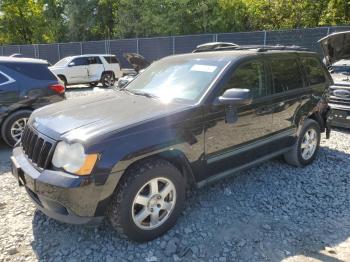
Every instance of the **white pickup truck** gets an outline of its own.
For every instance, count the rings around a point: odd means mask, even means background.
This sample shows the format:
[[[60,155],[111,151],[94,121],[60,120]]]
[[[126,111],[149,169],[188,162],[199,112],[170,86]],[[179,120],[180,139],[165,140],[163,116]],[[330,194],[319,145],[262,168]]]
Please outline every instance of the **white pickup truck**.
[[[118,80],[123,74],[121,70],[119,62],[116,56],[107,54],[90,54],[88,55],[72,56],[64,58],[57,62],[56,64],[49,68],[55,75],[63,81],[65,85],[84,84],[90,84],[90,86],[96,86],[100,81],[104,87],[113,86],[116,80]]]

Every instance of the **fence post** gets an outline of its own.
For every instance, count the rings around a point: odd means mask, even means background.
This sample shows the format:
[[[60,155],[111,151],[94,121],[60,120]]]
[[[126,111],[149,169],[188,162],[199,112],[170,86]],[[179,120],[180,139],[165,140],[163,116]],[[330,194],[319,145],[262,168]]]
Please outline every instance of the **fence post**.
[[[139,38],[136,39],[136,44],[137,54],[139,54]]]
[[[40,58],[39,49],[38,45],[37,44],[35,45],[34,43],[33,47],[34,45],[35,58],[39,58],[38,59]]]
[[[264,44],[262,45],[266,46],[267,38],[267,32],[268,31],[264,30]]]
[[[83,45],[81,41],[80,43],[80,48],[81,56],[83,53]]]
[[[174,56],[175,53],[175,36],[173,36],[172,39],[172,52]]]
[[[59,60],[61,60],[60,46],[60,44],[59,42],[57,46],[58,56]]]
[[[327,30],[327,35],[329,35],[330,31],[330,27],[328,27]]]

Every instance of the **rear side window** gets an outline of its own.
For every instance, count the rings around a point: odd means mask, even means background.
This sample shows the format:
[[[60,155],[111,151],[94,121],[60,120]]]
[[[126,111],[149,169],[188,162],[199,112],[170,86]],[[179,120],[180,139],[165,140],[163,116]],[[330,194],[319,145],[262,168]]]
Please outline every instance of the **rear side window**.
[[[309,81],[311,85],[325,83],[326,81],[326,79],[323,68],[319,60],[315,58],[302,58],[301,60],[304,67],[306,71],[308,78]]]
[[[252,61],[243,64],[238,67],[234,72],[226,88],[225,89],[235,88],[248,89],[250,90],[253,97],[254,98],[265,96],[267,94],[266,89],[265,73],[264,66],[263,62],[259,61]]]
[[[48,69],[48,64],[25,63],[24,63],[3,63],[3,65],[17,72],[33,79],[40,80],[55,80],[57,79],[53,73]]]
[[[118,59],[114,56],[104,56],[104,59],[108,62],[106,63],[112,64],[119,63]]]
[[[99,57],[90,57],[89,60],[89,64],[102,64],[102,63]]]
[[[270,63],[271,67],[275,93],[279,93],[288,91],[303,87],[303,82],[298,63],[296,58],[291,58],[277,59],[273,58]]]

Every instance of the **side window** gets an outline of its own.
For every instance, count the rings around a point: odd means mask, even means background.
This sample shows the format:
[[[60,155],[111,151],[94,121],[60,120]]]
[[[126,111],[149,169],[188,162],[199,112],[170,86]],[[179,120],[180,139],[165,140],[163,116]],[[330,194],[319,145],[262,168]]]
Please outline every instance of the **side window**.
[[[243,64],[238,67],[234,72],[228,84],[225,89],[235,88],[248,89],[250,90],[253,97],[254,98],[265,96],[267,94],[266,85],[266,79],[264,67],[264,63],[260,61],[252,61]]]
[[[308,78],[309,81],[311,85],[325,83],[326,81],[326,79],[323,68],[318,59],[314,58],[302,58],[301,60],[304,67],[306,71]]]
[[[275,93],[285,92],[291,90],[303,87],[303,82],[302,77],[297,60],[296,58],[292,58],[278,59],[273,58],[270,63],[271,67]]]
[[[113,64],[119,63],[118,59],[114,56],[104,56],[104,59],[108,62],[106,63]]]
[[[79,57],[81,58],[77,58],[72,61],[73,63],[74,61],[74,66],[81,66],[88,65],[89,63],[89,62],[88,58],[84,57]]]
[[[89,64],[101,64],[102,63],[99,57],[90,57],[89,60]]]

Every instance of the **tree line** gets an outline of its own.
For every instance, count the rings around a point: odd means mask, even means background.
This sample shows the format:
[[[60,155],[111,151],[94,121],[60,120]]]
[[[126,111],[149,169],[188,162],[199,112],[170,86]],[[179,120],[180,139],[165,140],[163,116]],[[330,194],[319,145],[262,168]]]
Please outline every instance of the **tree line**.
[[[350,0],[0,0],[0,44],[20,44],[61,42],[124,38],[143,37],[189,34],[284,29],[336,25],[346,25],[350,23]]]

